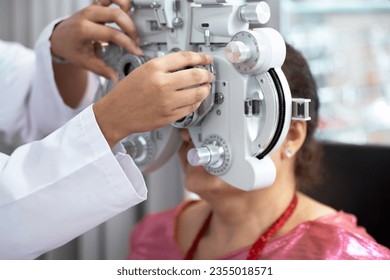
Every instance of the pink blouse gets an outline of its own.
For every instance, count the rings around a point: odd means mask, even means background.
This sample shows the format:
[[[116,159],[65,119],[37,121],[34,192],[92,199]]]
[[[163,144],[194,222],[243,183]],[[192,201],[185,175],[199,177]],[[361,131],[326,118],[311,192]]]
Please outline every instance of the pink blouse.
[[[353,215],[340,211],[335,214],[328,215],[312,221],[308,221],[301,224],[285,235],[270,240],[265,247],[259,259],[278,260],[340,260],[363,259],[383,259],[390,260],[390,250],[379,244],[368,234],[364,228],[357,226],[357,218]],[[129,259],[144,260],[180,260],[184,257],[180,251],[174,238],[175,225],[177,216],[190,201],[185,201],[177,207],[163,212],[146,216],[135,228],[131,235],[130,243],[131,245]],[[241,260],[245,259],[248,253],[249,247],[245,247],[219,257],[215,259],[224,260]]]

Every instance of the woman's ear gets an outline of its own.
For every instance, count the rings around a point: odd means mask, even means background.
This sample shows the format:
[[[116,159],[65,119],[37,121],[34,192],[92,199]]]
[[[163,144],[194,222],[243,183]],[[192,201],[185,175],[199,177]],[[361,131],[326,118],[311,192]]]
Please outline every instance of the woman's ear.
[[[288,133],[284,142],[283,141],[282,150],[282,157],[283,159],[287,159],[292,157],[296,154],[303,144],[305,140],[306,137],[307,125],[305,121],[292,120],[290,126]]]

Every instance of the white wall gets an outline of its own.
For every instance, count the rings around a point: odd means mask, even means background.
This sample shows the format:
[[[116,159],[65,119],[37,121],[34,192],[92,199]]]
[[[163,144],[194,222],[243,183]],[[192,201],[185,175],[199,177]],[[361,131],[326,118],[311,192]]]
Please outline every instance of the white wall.
[[[51,21],[61,16],[69,14],[89,4],[90,0],[0,0],[0,38],[4,40],[18,41],[28,47],[32,47],[37,37],[44,26]]]

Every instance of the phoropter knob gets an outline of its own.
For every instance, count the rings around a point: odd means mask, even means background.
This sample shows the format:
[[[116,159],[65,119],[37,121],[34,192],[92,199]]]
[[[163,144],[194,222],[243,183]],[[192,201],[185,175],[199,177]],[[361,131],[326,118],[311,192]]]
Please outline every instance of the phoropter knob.
[[[225,56],[229,62],[233,64],[242,63],[250,59],[251,55],[251,51],[250,47],[243,42],[241,41],[231,41],[226,45],[225,50]]]
[[[240,8],[240,16],[243,21],[250,23],[257,23],[264,24],[268,22],[270,18],[271,14],[271,11],[269,5],[265,2],[263,1],[259,3],[248,3]]]
[[[217,167],[221,165],[222,165],[223,161],[224,151],[222,147],[211,144],[198,148],[194,148],[188,151],[187,155],[187,159],[189,163],[193,166],[210,166]]]
[[[279,68],[283,63],[285,58],[286,50],[285,42],[279,32],[271,28],[256,28],[251,30],[241,31],[234,35],[231,41],[225,47],[225,58],[232,63],[238,72],[245,74],[260,74],[267,71],[271,68]]]
[[[142,135],[137,135],[139,136],[131,136],[126,138],[122,141],[124,146],[125,147],[127,152],[135,161],[139,161],[139,162],[143,161],[147,158],[148,152],[148,143],[150,140],[146,138]]]

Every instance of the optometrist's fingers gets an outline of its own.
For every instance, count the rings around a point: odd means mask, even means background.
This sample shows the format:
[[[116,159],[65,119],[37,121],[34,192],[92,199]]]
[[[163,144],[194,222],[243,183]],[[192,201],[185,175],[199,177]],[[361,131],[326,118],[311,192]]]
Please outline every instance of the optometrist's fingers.
[[[115,83],[119,82],[119,78],[115,70],[109,66],[102,60],[99,58],[95,56],[90,56],[88,60],[84,58],[80,57],[79,62],[80,60],[81,67],[88,70],[93,72],[114,82]]]
[[[201,102],[197,102],[199,103],[196,103],[178,108],[174,110],[171,119],[170,117],[170,121],[171,123],[177,121],[177,120],[182,118],[193,112],[198,109],[201,104]]]
[[[133,53],[142,54],[132,40],[120,31],[114,30],[110,27],[94,23],[87,21],[83,23],[81,28],[79,28],[79,24],[71,21],[73,20],[64,20],[53,32],[51,39],[51,49],[53,53],[64,58],[72,64],[94,72],[112,80],[112,81],[117,82],[118,80],[116,72],[110,67],[104,63],[101,59],[97,57],[95,45],[99,43],[92,44],[92,41],[104,40],[105,41],[112,41],[121,46],[133,52]]]
[[[172,93],[172,97],[171,102],[173,103],[168,105],[175,109],[172,111],[174,111],[183,107],[193,106],[203,101],[210,93],[211,85],[209,84],[204,84],[198,86],[182,90],[176,91]]]
[[[95,5],[110,6],[111,4],[115,4],[119,6],[123,11],[127,12],[130,10],[131,6],[131,1],[129,0],[97,0],[93,1],[94,6]]]
[[[133,40],[136,42],[138,41],[138,34],[135,27],[134,23],[130,17],[127,13],[120,9],[109,8],[102,6],[91,6],[81,11],[83,17],[90,21],[97,23],[116,23],[120,27],[122,31],[126,34]]]
[[[190,69],[182,70],[171,73],[166,77],[166,81],[171,84],[176,88],[173,89],[178,90],[185,89],[189,87],[195,87],[202,84],[206,83],[210,83],[215,80],[215,76],[209,71],[205,69],[197,68],[192,68]]]
[[[212,57],[206,54],[202,53],[193,52],[187,51],[181,51],[179,52],[173,53],[166,55],[162,57],[156,62],[157,66],[165,72],[172,72],[180,70],[190,66],[205,65],[212,63]]]
[[[109,26],[98,24],[91,22],[87,22],[84,31],[85,32],[84,36],[86,40],[95,41],[98,37],[100,41],[113,42],[118,45],[122,47],[131,53],[138,55],[143,55],[143,51],[137,46],[136,42],[119,30],[115,28]]]

